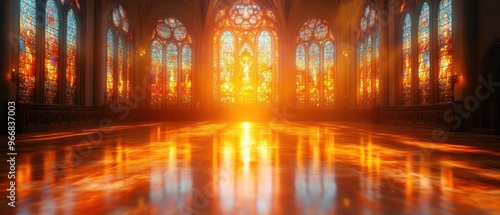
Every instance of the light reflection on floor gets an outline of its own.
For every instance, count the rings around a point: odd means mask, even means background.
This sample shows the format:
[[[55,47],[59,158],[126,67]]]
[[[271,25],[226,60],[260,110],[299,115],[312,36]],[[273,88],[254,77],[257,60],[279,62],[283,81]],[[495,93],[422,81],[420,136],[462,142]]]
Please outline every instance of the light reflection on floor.
[[[232,123],[160,123],[137,126],[118,126],[101,133],[95,130],[88,130],[82,134],[64,132],[64,138],[59,138],[49,135],[21,140],[24,153],[19,153],[17,168],[17,214],[174,214],[399,214],[468,214],[475,213],[494,214],[500,212],[500,168],[498,152],[471,147],[460,147],[449,141],[450,150],[436,143],[415,140],[415,134],[405,131],[395,132],[395,127],[381,127],[375,130],[354,124],[314,123],[275,124],[250,122]],[[84,141],[87,133],[103,135],[104,141],[93,144]],[[432,131],[421,129],[419,133],[424,135]]]

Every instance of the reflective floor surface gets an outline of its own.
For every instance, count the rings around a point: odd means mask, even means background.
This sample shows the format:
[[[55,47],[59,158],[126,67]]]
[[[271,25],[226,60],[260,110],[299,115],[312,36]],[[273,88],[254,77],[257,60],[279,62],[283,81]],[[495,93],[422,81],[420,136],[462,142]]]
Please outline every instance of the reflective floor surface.
[[[305,122],[301,123],[237,122],[180,122],[119,125],[107,128],[25,135],[18,142],[16,204],[15,210],[6,208],[7,199],[2,197],[0,214],[290,214],[500,214],[500,137],[458,133],[445,133],[435,130],[343,123]],[[0,165],[2,174],[8,171],[6,165]],[[2,185],[7,186],[6,177],[1,177]]]

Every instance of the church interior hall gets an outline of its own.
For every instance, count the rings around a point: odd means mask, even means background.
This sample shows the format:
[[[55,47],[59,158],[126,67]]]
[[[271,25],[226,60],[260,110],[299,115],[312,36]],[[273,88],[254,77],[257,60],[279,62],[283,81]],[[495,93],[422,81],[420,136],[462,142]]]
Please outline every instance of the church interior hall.
[[[500,14],[500,0],[0,0],[0,118],[5,119],[0,125],[0,214],[281,214],[500,214]]]

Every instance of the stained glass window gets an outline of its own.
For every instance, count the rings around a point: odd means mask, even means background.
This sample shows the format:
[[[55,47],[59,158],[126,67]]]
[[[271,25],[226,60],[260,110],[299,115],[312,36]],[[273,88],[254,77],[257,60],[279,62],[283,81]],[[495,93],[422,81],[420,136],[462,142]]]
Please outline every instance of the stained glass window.
[[[430,50],[430,14],[429,5],[424,1],[420,14],[419,20],[418,41],[418,70],[419,84],[418,88],[419,96],[419,104],[429,104],[430,102]]]
[[[117,9],[119,8],[114,8],[112,12],[112,16],[114,25],[117,27],[119,27],[121,24],[121,17],[120,10]]]
[[[73,10],[70,10],[68,14],[67,23],[66,46],[66,94],[65,96],[66,104],[71,105],[75,105],[76,101],[76,76],[77,44],[77,39],[78,41],[77,32],[77,28],[76,19]]]
[[[192,50],[190,45],[189,44],[185,44],[182,49],[182,60],[181,75],[180,79],[181,83],[181,88],[180,90],[181,94],[182,104],[190,104],[192,101]]]
[[[305,22],[300,29],[297,36],[296,63],[296,104],[297,108],[333,108],[334,104],[335,66],[335,55],[334,37],[327,21],[320,19],[313,18]]]
[[[127,91],[126,94],[129,99],[131,98],[132,94],[131,84],[131,80],[132,76],[131,77],[132,69],[131,67],[132,63],[132,54],[131,56],[132,51],[130,43],[127,46],[127,58],[126,75],[126,79],[125,77],[126,83],[126,87]]]
[[[106,85],[106,103],[108,107],[112,104],[114,99],[117,99],[116,104],[120,106],[127,104],[126,100],[131,97],[131,73],[132,63],[131,46],[130,42],[132,38],[130,31],[130,26],[125,9],[120,4],[118,6],[112,9],[109,19],[109,27],[107,35],[107,62]]]
[[[49,0],[46,5],[45,26],[45,64],[44,81],[44,104],[53,104],[57,102],[58,80],[59,54],[59,23],[59,5],[53,0]]]
[[[362,43],[359,44],[358,57],[358,64],[359,84],[359,102],[360,106],[364,106],[366,100],[365,97],[365,86],[364,81],[365,83],[365,77],[364,54],[364,44]]]
[[[115,54],[114,47],[114,35],[111,29],[108,29],[107,38],[107,60],[106,85],[106,102],[109,106],[110,105],[113,99],[114,85],[114,81],[113,83],[114,77],[114,67],[115,69],[114,62],[115,62],[114,57],[114,52]]]
[[[239,92],[238,98],[240,103],[249,104],[254,103],[254,93],[253,93],[255,85],[255,76],[254,72],[252,68],[254,63],[254,59],[253,52],[249,44],[245,43],[240,49],[239,58],[239,65],[241,70],[239,73],[241,74],[241,78],[238,92]]]
[[[308,77],[309,83],[308,87],[309,97],[309,107],[315,108],[319,108],[320,106],[320,51],[319,47],[316,43],[312,43],[310,47],[309,48],[309,63],[309,70]]]
[[[126,33],[128,33],[129,29],[129,24],[128,19],[124,19],[122,25],[122,30]]]
[[[163,67],[163,49],[161,44],[158,40],[154,40],[151,49],[152,56],[151,57],[152,62],[151,65],[151,108],[158,108],[162,107],[164,100],[163,91],[164,81],[162,69]]]
[[[220,93],[220,99],[221,105],[228,104],[234,104],[236,100],[235,89],[235,71],[232,69],[235,68],[235,40],[233,35],[230,31],[225,31],[222,35],[220,42],[220,66],[219,64],[220,73],[216,76],[221,79],[217,82],[221,85],[215,85],[220,88],[216,90]]]
[[[34,102],[35,77],[36,63],[36,47],[37,43],[36,20],[36,0],[21,0],[20,5],[20,42],[19,51],[20,49],[19,58],[19,99],[26,102]]]
[[[76,105],[77,73],[77,44],[78,39],[77,28],[77,18],[75,13],[79,8],[74,7],[75,3],[74,0],[66,1],[48,0],[42,4],[37,4],[43,1],[33,0],[20,0],[19,23],[19,86],[18,95],[20,100],[29,103],[35,103],[35,88],[39,89],[41,101],[36,101],[46,104],[55,104],[61,102],[68,105]],[[35,78],[37,73],[41,74],[40,86],[36,85]],[[42,32],[37,32],[37,23],[43,23]],[[37,54],[37,42],[40,43],[39,41],[43,41],[40,51]],[[37,16],[37,9],[43,9],[42,16]],[[59,53],[66,53],[62,58]],[[35,61],[42,60],[40,64]],[[42,8],[37,8],[37,6],[42,6]]]
[[[278,91],[279,85],[278,78],[279,80],[278,63],[279,59],[278,46],[278,39],[274,12],[257,4],[251,0],[239,0],[228,8],[224,8],[219,11],[216,20],[216,25],[214,41],[214,102],[216,107],[230,107],[240,104],[258,104],[264,107],[272,107],[278,104],[279,96]]]
[[[151,82],[152,86],[151,93],[151,108],[186,108],[190,107],[192,100],[192,59],[191,38],[185,26],[178,20],[174,18],[159,19],[153,32],[153,36],[151,62],[151,74],[152,78]]]
[[[451,99],[450,77],[452,76],[452,61],[452,38],[452,20],[453,22],[452,13],[452,0],[441,0],[439,5],[438,24],[438,51],[439,79],[438,77],[439,85],[439,102],[445,102]]]
[[[411,44],[412,40],[411,27],[411,19],[409,14],[406,14],[404,20],[403,24],[402,45],[402,64],[403,94],[403,104],[408,105],[412,104],[412,62],[411,64],[412,58],[412,50],[411,52],[412,46]]]
[[[296,53],[296,87],[297,103],[297,107],[300,108],[305,108],[306,106],[306,73],[305,75],[306,69],[306,61],[305,57],[306,57],[304,45],[300,44],[297,46]]]
[[[178,75],[178,61],[179,55],[176,44],[171,43],[167,45],[166,56],[166,98],[167,106],[169,107],[173,106],[177,104],[177,97]]]
[[[372,45],[372,39],[371,35],[369,35],[367,40],[366,47],[366,54],[365,81],[365,89],[366,103],[367,107],[371,107],[372,103],[372,50],[373,52]]]
[[[120,99],[124,99],[125,94],[124,89],[125,91],[124,84],[125,79],[124,74],[124,56],[125,52],[124,47],[124,42],[122,37],[119,37],[118,40],[118,78],[117,82],[118,86],[118,91],[117,91],[119,100]]]
[[[363,12],[360,25],[358,53],[358,97],[358,107],[363,108],[371,107],[375,105],[378,106],[379,104],[380,91],[379,86],[380,65],[379,61],[380,53],[380,47],[379,28],[377,24],[377,13],[373,6],[368,5]]]
[[[258,57],[256,63],[258,63],[257,67],[260,71],[257,71],[257,101],[261,103],[265,103],[269,104],[272,100],[271,95],[272,97],[272,91],[273,69],[273,62],[272,51],[273,43],[271,34],[267,31],[263,31],[260,35],[258,39],[257,51]]]
[[[375,51],[374,53],[375,57],[374,61],[375,77],[375,103],[376,105],[380,105],[380,33],[378,30],[375,36]]]
[[[328,41],[325,43],[323,56],[325,60],[324,59],[323,66],[323,83],[324,89],[323,87],[324,103],[324,107],[327,108],[333,108],[335,95],[334,92],[334,84],[333,80],[335,79],[335,64],[334,59],[335,53],[335,49],[334,45],[332,41]]]

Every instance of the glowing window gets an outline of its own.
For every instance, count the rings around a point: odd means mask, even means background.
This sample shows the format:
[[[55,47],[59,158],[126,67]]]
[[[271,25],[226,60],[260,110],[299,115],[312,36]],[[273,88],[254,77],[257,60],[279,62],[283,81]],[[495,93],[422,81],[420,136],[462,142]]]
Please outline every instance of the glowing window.
[[[333,108],[335,95],[334,97],[334,95],[335,63],[334,61],[335,57],[335,50],[333,42],[329,41],[328,40],[325,44],[323,52],[324,59],[325,59],[323,63],[323,83],[324,107],[329,108]]]
[[[270,97],[272,94],[272,84],[273,76],[272,78],[273,70],[273,56],[272,49],[273,45],[272,38],[271,34],[267,31],[263,31],[258,38],[257,53],[257,59],[256,63],[258,63],[257,67],[260,71],[257,71],[257,98],[259,103],[265,103],[274,100]]]
[[[359,102],[360,106],[364,106],[366,100],[365,97],[365,86],[364,81],[365,83],[365,77],[364,52],[364,44],[362,43],[359,44],[358,57],[358,64],[359,84],[358,89],[359,87]]]
[[[185,44],[182,49],[182,59],[181,72],[180,81],[181,103],[184,104],[191,104],[192,100],[192,49],[190,45],[189,44]]]
[[[419,104],[426,104],[430,103],[430,67],[431,69],[430,60],[430,16],[429,5],[426,3],[424,3],[421,10],[419,19],[418,42],[418,71],[419,83],[418,87],[419,97]]]
[[[41,94],[41,101],[36,101],[46,104],[55,104],[61,102],[68,105],[75,105],[76,101],[77,73],[77,41],[78,41],[76,12],[79,8],[78,1],[73,0],[67,1],[48,0],[43,4],[37,4],[38,0],[20,0],[19,23],[19,79],[18,92],[19,100],[29,103],[35,102],[35,88],[37,88]],[[40,85],[36,85],[35,78],[37,72],[41,74],[41,78]],[[42,32],[37,32],[37,23],[43,23],[43,27]],[[37,42],[43,41],[41,48],[37,55]],[[43,16],[37,16],[37,9],[44,10]],[[36,7],[44,5],[42,9]],[[61,57],[60,53],[66,53]],[[60,24],[65,22],[65,26]],[[41,63],[36,62],[41,59]],[[66,3],[67,6],[62,7]]]
[[[60,26],[59,17],[59,5],[53,0],[49,0],[46,5],[45,26],[45,61],[44,65],[45,70],[44,75],[44,104],[53,104],[57,102],[58,83],[59,53],[59,30]]]
[[[166,84],[166,98],[167,106],[174,105],[176,105],[178,96],[177,97],[178,75],[178,61],[179,55],[176,44],[171,43],[167,45],[166,52]]]
[[[125,81],[124,79],[126,78],[124,72],[124,66],[125,59],[124,55],[125,53],[124,46],[124,42],[122,37],[119,37],[118,40],[118,78],[117,82],[118,86],[118,91],[117,91],[119,100],[120,99],[124,99],[125,93],[124,83]]]
[[[192,102],[192,50],[191,48],[192,40],[185,26],[178,20],[174,18],[159,19],[153,33],[152,41],[151,70],[152,83],[151,96],[151,108],[189,108]]]
[[[20,43],[19,50],[20,48],[19,59],[19,99],[28,103],[34,102],[35,76],[36,64],[36,48],[37,44],[36,17],[36,0],[21,0],[20,5]]]
[[[77,32],[77,28],[76,19],[73,10],[69,10],[67,21],[66,54],[66,88],[65,103],[69,105],[75,105],[76,101],[76,85],[77,49],[77,39],[78,41]]]
[[[216,25],[214,43],[214,102],[216,107],[231,107],[240,104],[259,104],[264,107],[277,106],[279,97],[278,91],[279,85],[278,81],[279,77],[278,66],[279,57],[278,50],[278,39],[274,12],[266,8],[260,6],[251,0],[240,0],[228,8],[224,8],[218,11],[216,18]]]
[[[380,38],[378,30],[375,36],[375,51],[374,53],[375,57],[374,61],[375,77],[375,103],[376,105],[380,105]]]
[[[215,87],[219,87],[216,92],[220,92],[220,101],[221,105],[228,104],[234,104],[236,100],[236,96],[234,95],[235,89],[235,85],[234,81],[235,77],[235,70],[234,72],[235,64],[234,60],[235,56],[235,40],[232,33],[226,30],[222,35],[220,42],[220,56],[218,56],[220,59],[220,63],[219,68],[221,73],[216,76],[220,80],[216,83],[220,83]]]
[[[449,101],[451,97],[450,78],[452,75],[453,66],[452,55],[452,38],[452,20],[453,22],[452,13],[452,0],[441,0],[439,5],[438,24],[438,51],[439,79],[438,77],[439,85],[439,101],[444,102]]]
[[[163,67],[163,49],[161,43],[155,39],[151,47],[151,55],[152,53],[151,60],[152,60],[151,67],[151,108],[159,108],[163,106],[164,100],[163,91],[164,81],[162,69]]]
[[[365,76],[365,83],[366,101],[366,105],[367,107],[371,107],[372,103],[372,56],[373,49],[372,44],[373,46],[371,34],[367,39],[366,48],[366,57]]]
[[[306,57],[304,45],[300,44],[299,44],[296,49],[296,87],[297,103],[297,107],[300,108],[305,108],[306,106],[306,73]]]
[[[131,67],[132,63],[132,54],[131,56],[132,51],[130,43],[127,46],[127,55],[126,53],[127,58],[126,63],[127,61],[126,72],[126,79],[125,77],[126,85],[126,94],[128,98],[131,98],[132,94],[131,84],[131,80],[132,76],[131,77],[132,69]]]
[[[308,52],[309,60],[309,69],[308,78],[309,82],[308,86],[309,98],[309,107],[315,108],[319,108],[320,106],[320,61],[321,63],[320,56],[320,50],[319,46],[315,43],[312,43],[309,48],[309,54]]]
[[[113,83],[114,77],[114,52],[115,48],[114,47],[114,37],[113,33],[111,29],[108,29],[107,38],[107,58],[106,62],[107,62],[106,83],[106,100],[107,104],[111,104],[113,98],[114,86],[114,81]]]
[[[106,84],[106,106],[114,105],[126,105],[126,100],[130,99],[131,93],[131,71],[133,58],[130,51],[131,47],[130,42],[132,38],[130,31],[130,25],[126,11],[121,5],[119,5],[112,9],[109,19],[107,38],[107,61]],[[117,102],[112,102],[116,99]]]
[[[327,21],[320,19],[313,18],[305,22],[300,29],[297,36],[296,61],[296,104],[297,108],[333,108],[334,104],[335,56],[334,36]]]
[[[402,69],[403,73],[402,72],[403,88],[403,104],[408,105],[412,104],[412,62],[411,64],[412,58],[412,50],[411,52],[412,47],[411,43],[412,41],[411,26],[411,19],[409,14],[406,14],[404,20],[403,24],[402,43],[402,61],[403,65]]]
[[[363,108],[371,107],[374,105],[379,105],[380,89],[379,90],[380,72],[380,65],[379,61],[380,53],[380,47],[379,28],[377,22],[377,11],[369,4],[365,9],[362,15],[358,37],[359,44],[358,49],[358,103],[358,107]]]

